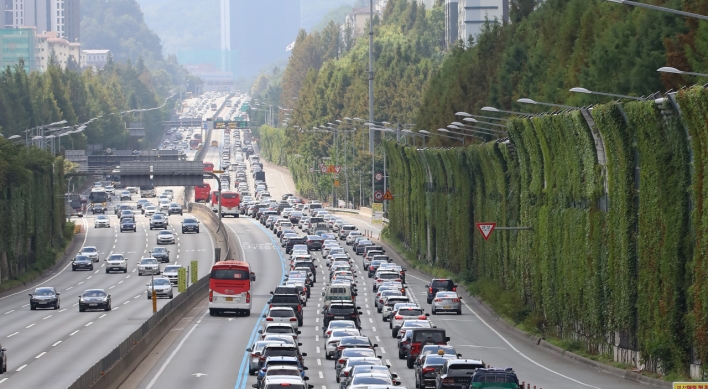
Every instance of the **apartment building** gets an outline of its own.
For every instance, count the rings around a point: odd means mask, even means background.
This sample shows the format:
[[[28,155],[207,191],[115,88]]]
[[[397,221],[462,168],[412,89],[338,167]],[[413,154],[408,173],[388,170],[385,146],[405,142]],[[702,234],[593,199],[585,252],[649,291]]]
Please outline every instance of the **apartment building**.
[[[458,0],[457,26],[458,34],[458,39],[467,43],[470,36],[474,38],[479,35],[486,21],[494,22],[495,20],[500,22],[509,20],[509,0]],[[449,21],[446,18],[446,27]]]
[[[77,42],[70,42],[66,39],[59,37],[58,32],[54,31],[36,35],[36,55],[37,71],[46,71],[53,54],[56,61],[62,68],[66,68],[70,58],[79,66],[81,66],[81,45]]]
[[[50,31],[56,31],[59,38],[63,38],[71,42],[78,42],[80,39],[80,0],[0,0],[4,2],[5,20],[4,29],[14,29],[26,27],[34,27],[38,33]]]

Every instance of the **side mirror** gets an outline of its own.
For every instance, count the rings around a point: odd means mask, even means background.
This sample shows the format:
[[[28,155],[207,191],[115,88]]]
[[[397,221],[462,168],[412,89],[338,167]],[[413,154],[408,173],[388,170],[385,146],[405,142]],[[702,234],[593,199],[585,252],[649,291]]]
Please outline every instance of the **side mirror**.
[[[302,343],[298,343],[298,346],[302,346]]]
[[[446,342],[449,342],[450,341],[450,337],[448,336],[446,336],[445,339]]]
[[[401,383],[399,381],[395,381],[393,382],[394,386],[399,386]]]
[[[420,366],[420,362],[416,360],[414,363],[414,366]]]
[[[299,335],[300,333],[301,335],[301,331],[300,331],[295,332]]]
[[[150,284],[148,283],[146,283],[145,286],[150,286]]]
[[[305,366],[303,366],[303,370],[309,370],[309,368]]]
[[[264,314],[263,313],[262,318],[266,318],[267,316],[268,315]]]
[[[59,292],[57,292],[56,295],[58,296],[62,293]]]
[[[263,333],[263,330],[258,330],[258,333],[261,334]]]
[[[425,313],[425,316],[428,317],[431,315],[429,313]]]
[[[325,292],[320,293],[323,295],[321,296],[325,296]]]
[[[29,296],[31,297],[34,295],[31,293],[29,293]]]
[[[430,286],[426,284],[425,287],[425,288],[429,288]]]
[[[373,346],[374,348],[379,346],[377,345],[379,344],[373,344],[372,348]]]
[[[459,358],[462,358],[462,354],[457,354],[458,359]]]
[[[355,308],[359,310],[362,308],[358,306]]]
[[[275,293],[272,291],[270,291],[270,294],[272,295]]]
[[[309,377],[308,376],[304,376],[303,379],[303,380],[308,381],[309,379]]]
[[[398,378],[398,375],[395,373],[391,373],[392,378]],[[388,365],[386,366],[390,368],[390,365]]]
[[[307,355],[307,353],[302,353],[301,355],[302,357],[306,357]]]
[[[256,388],[257,389],[258,388],[258,384],[252,384],[252,386],[251,384],[252,388]]]
[[[254,350],[252,348],[247,348],[245,351],[250,353]]]
[[[268,304],[272,303],[272,299],[269,299],[268,302]]]

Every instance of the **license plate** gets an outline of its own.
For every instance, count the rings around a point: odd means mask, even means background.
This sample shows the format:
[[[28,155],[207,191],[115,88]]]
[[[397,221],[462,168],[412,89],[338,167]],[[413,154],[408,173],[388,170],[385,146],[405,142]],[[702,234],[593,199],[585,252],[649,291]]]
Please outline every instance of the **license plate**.
[[[228,301],[233,301],[233,297],[226,297],[225,300]]]
[[[346,317],[342,316],[335,316],[334,319],[343,319]]]
[[[444,306],[443,309],[451,309],[451,306]]]
[[[89,306],[96,306],[99,304],[89,304]]]
[[[39,304],[47,304],[47,302],[39,302]]]

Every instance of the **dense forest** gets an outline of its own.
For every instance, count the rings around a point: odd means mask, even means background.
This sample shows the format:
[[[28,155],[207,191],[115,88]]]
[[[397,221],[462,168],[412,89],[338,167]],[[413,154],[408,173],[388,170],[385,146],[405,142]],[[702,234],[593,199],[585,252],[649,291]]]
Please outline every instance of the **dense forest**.
[[[457,119],[458,110],[480,115],[481,106],[542,114],[531,118],[505,117],[507,137],[497,140],[468,138],[466,147],[431,148],[453,144],[433,136],[426,148],[413,148],[391,139],[382,141],[387,157],[390,190],[398,197],[388,204],[390,222],[384,236],[404,250],[407,256],[457,276],[514,322],[546,336],[562,338],[576,350],[612,358],[614,346],[640,352],[636,366],[677,378],[687,376],[690,364],[708,360],[708,292],[705,286],[708,247],[705,179],[707,159],[708,92],[701,86],[686,88],[702,79],[656,72],[662,65],[705,74],[708,67],[707,24],[665,13],[598,0],[546,0],[539,5],[523,0],[512,2],[511,24],[488,24],[481,35],[444,53],[405,44],[426,34],[395,36],[392,31],[404,31],[419,23],[418,12],[433,26],[439,9],[410,12],[416,7],[405,0],[390,1],[382,20],[376,20],[376,120],[400,124],[415,123],[415,129],[433,132]],[[295,52],[285,73],[298,75],[282,82],[283,101],[294,95],[292,117],[285,129],[261,128],[263,155],[290,168],[302,194],[321,197],[331,190],[332,181],[307,172],[307,168],[343,149],[330,134],[309,129],[338,120],[340,134],[350,127],[358,168],[365,170],[372,157],[363,149],[367,131],[344,118],[368,118],[366,87],[366,43],[361,40],[345,53],[304,70]],[[625,95],[653,97],[647,101],[610,102],[611,98],[567,92],[572,87]],[[655,4],[708,15],[708,1],[666,0]],[[485,242],[474,228],[475,222],[493,222],[506,227],[532,227],[527,231],[497,231]],[[588,109],[547,112],[543,107],[516,103],[521,98],[578,107],[601,103]],[[439,29],[426,30],[434,38],[440,38]],[[398,54],[399,61],[381,62]],[[667,91],[676,93],[656,102]],[[385,50],[387,39],[397,43]]]

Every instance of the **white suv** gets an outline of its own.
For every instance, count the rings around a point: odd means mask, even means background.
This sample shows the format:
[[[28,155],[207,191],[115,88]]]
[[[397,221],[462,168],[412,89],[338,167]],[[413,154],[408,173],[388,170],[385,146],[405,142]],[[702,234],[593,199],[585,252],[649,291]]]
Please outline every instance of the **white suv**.
[[[122,254],[111,254],[105,261],[107,262],[105,270],[107,274],[113,271],[122,271],[123,273],[127,273],[127,261]]]

